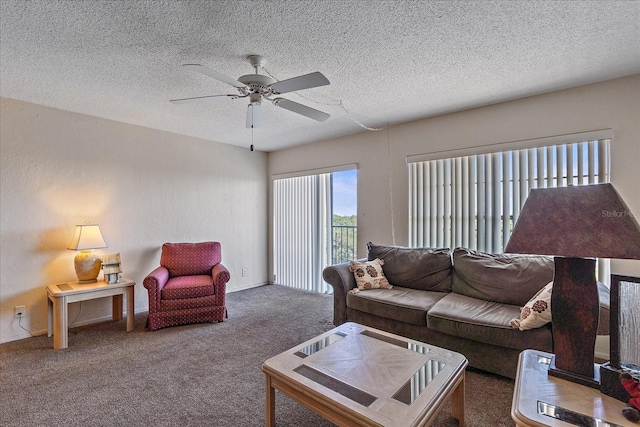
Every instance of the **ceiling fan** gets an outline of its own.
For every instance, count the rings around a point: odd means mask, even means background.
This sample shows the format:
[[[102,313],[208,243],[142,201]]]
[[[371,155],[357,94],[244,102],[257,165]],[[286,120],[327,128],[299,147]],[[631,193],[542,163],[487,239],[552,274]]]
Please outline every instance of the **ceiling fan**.
[[[241,76],[237,80],[199,64],[185,64],[184,66],[220,81],[236,88],[238,94],[213,95],[169,100],[175,104],[206,101],[216,97],[229,97],[233,99],[242,98],[249,98],[246,121],[246,128],[258,127],[261,120],[262,101],[267,100],[277,106],[321,122],[327,120],[331,115],[310,107],[278,96],[282,94],[321,86],[328,85],[329,81],[322,73],[316,72],[280,81],[268,76],[259,74],[258,70],[263,67],[266,61],[261,55],[249,55],[248,59],[251,65],[255,70],[255,74],[249,74]]]

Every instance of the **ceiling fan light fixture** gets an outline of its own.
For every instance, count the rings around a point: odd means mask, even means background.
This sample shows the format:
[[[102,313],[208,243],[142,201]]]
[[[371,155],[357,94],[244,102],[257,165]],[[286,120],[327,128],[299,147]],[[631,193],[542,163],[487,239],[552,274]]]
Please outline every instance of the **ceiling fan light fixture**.
[[[259,126],[261,121],[261,115],[262,107],[261,96],[257,95],[261,98],[254,101],[252,100],[248,106],[247,109],[246,124],[246,128],[250,128],[252,129]]]

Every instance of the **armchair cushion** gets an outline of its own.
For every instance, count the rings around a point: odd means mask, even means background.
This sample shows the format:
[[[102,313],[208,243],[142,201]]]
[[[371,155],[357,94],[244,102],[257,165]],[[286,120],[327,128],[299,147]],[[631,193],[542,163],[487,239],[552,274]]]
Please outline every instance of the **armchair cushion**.
[[[201,242],[197,243],[167,243],[163,244],[162,249],[160,265],[167,268],[171,277],[185,276],[190,275],[211,275],[212,268],[221,262],[221,247],[219,242]]]
[[[212,276],[198,275],[192,276],[184,276],[171,278],[164,287],[161,292],[161,299],[166,300],[194,298],[211,295],[215,294],[213,285]]]

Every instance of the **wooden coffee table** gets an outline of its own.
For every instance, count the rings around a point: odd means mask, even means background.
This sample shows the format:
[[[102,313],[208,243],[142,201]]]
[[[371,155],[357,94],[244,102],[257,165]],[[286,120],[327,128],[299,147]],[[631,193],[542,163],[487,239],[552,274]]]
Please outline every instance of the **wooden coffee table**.
[[[464,355],[354,323],[346,323],[266,361],[262,368],[266,376],[266,426],[275,426],[275,393],[276,389],[311,409],[328,420],[340,426],[422,426],[430,425],[448,398],[452,399],[452,415],[459,420],[460,427],[465,425],[464,405],[465,369],[468,363]]]

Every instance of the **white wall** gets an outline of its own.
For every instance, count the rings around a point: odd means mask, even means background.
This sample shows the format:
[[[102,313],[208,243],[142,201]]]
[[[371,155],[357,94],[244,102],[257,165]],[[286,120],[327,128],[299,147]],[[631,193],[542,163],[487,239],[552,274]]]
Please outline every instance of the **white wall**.
[[[615,134],[611,149],[611,181],[636,218],[640,220],[640,74],[610,81],[488,106],[397,125],[378,132],[368,132],[279,151],[269,154],[269,176],[296,171],[322,168],[351,163],[358,163],[358,252],[361,257],[366,256],[366,241],[372,241],[379,244],[393,244],[392,217],[395,231],[395,244],[408,245],[408,172],[406,162],[406,156],[450,150],[471,148],[500,143],[611,128]],[[612,273],[640,276],[640,261],[613,260]],[[389,168],[390,166],[393,191],[389,191]]]
[[[21,325],[36,335],[47,331],[46,285],[53,283],[76,280],[72,262],[76,252],[66,250],[76,225],[88,221],[99,224],[108,246],[102,253],[121,253],[124,276],[135,280],[135,312],[148,310],[147,292],[142,285],[144,276],[158,265],[161,244],[165,242],[214,240],[222,243],[223,263],[231,272],[228,291],[260,285],[267,281],[267,154],[222,144],[1,98],[0,103],[1,204],[0,281],[0,343],[29,336],[13,317],[14,305],[26,305],[27,313]],[[70,307],[70,322],[80,313],[75,325],[109,317],[110,307],[108,299],[82,303],[81,313],[78,302]],[[243,266],[249,271],[245,278],[240,274]]]

